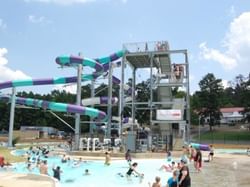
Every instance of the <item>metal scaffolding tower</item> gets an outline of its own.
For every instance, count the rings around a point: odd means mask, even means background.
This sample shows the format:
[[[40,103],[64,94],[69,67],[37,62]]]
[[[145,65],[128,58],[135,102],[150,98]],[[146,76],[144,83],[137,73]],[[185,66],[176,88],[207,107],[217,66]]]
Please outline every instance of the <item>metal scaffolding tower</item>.
[[[123,114],[123,110],[126,105],[130,105],[131,109],[133,122],[135,121],[135,114],[136,110],[144,109],[150,110],[150,126],[152,131],[157,133],[163,137],[167,137],[168,141],[171,142],[172,146],[175,144],[175,140],[182,136],[183,140],[189,142],[190,138],[189,136],[190,132],[190,112],[189,89],[189,66],[187,50],[170,50],[169,45],[167,41],[159,41],[155,42],[128,43],[123,45],[123,49],[127,51],[122,61],[120,98],[124,100],[124,91],[123,87],[124,83],[124,72],[127,65],[131,66],[132,72],[132,103],[126,103],[122,101],[120,103],[121,119]],[[135,94],[136,78],[137,70],[143,68],[149,68],[150,72],[149,81],[150,79],[150,98],[148,102],[137,102]],[[173,94],[173,88],[182,88],[186,95],[182,98],[176,98]],[[175,55],[181,56],[182,62],[172,62],[172,56],[177,56]],[[179,124],[177,129],[178,133],[173,134],[173,128],[174,124]],[[160,112],[165,112],[167,115],[165,119],[160,118]],[[154,93],[158,96],[154,99]],[[145,104],[149,106],[145,108]]]

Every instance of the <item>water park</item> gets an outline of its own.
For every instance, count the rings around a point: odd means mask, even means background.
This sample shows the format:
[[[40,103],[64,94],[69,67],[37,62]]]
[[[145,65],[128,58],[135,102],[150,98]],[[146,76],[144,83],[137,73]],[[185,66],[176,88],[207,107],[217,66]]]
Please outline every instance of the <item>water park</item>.
[[[173,150],[174,146],[178,146],[178,142],[189,142],[190,107],[189,100],[189,84],[188,61],[187,50],[170,50],[169,45],[167,41],[158,41],[156,42],[147,42],[128,44],[124,44],[123,49],[111,55],[100,58],[92,59],[79,56],[60,56],[55,59],[56,63],[62,67],[76,67],[78,70],[78,76],[72,77],[46,78],[42,79],[20,80],[16,80],[0,83],[0,89],[12,88],[12,95],[5,95],[1,94],[0,99],[6,103],[11,102],[9,129],[8,147],[12,147],[12,141],[14,114],[15,104],[37,108],[41,108],[45,110],[75,114],[75,119],[74,137],[72,141],[73,150],[80,150],[85,149],[95,151],[97,145],[101,143],[106,145],[117,144],[122,144],[126,150],[129,149],[133,152],[141,152],[153,149],[158,150]],[[46,101],[30,98],[21,98],[15,96],[15,88],[25,86],[31,86],[57,84],[67,84],[69,83],[77,83],[77,105]],[[101,76],[108,77],[108,95],[100,97],[94,97],[95,92],[94,81],[91,92],[93,93],[91,98],[81,100],[81,81],[92,81]],[[136,101],[135,84],[136,86],[136,73],[142,68],[149,68],[150,73],[149,82],[150,100],[147,102]],[[101,141],[96,137],[80,137],[80,115],[88,115],[91,119],[90,123],[105,125],[105,138]],[[134,113],[139,110],[145,110],[149,111],[150,117],[150,128],[140,128]],[[186,94],[181,98],[174,98],[171,91],[172,87],[183,87]],[[129,65],[132,76],[132,85],[125,84],[125,70]],[[170,58],[172,54],[182,55],[184,61],[179,63],[171,63]],[[112,88],[113,84],[119,84],[119,98],[113,97]],[[87,66],[95,70],[92,74],[82,75],[82,68]],[[102,105],[107,105],[107,113],[89,106]],[[114,68],[120,68],[120,78],[115,77],[112,73]],[[118,116],[112,116],[112,107],[118,105]],[[115,137],[111,132],[111,127],[116,125],[118,131]],[[124,116],[125,107],[130,108],[130,116]],[[71,126],[65,122],[65,125]],[[139,134],[145,135],[140,137]]]
[[[185,49],[171,50],[168,41],[157,41],[153,42],[127,43],[119,51],[107,56],[96,58],[87,58],[80,55],[63,55],[55,58],[56,64],[62,68],[74,68],[78,71],[76,76],[51,78],[38,78],[23,80],[11,80],[0,83],[0,90],[12,89],[12,95],[0,93],[0,101],[6,104],[10,104],[9,127],[6,141],[1,141],[0,154],[0,186],[59,186],[66,187],[89,186],[93,187],[105,185],[110,187],[115,186],[160,186],[171,186],[190,187],[192,182],[192,186],[215,186],[218,177],[223,177],[223,186],[246,186],[250,183],[238,183],[247,180],[239,173],[247,169],[247,146],[228,148],[214,146],[207,143],[194,142],[191,136],[190,87],[189,89],[190,80],[188,51]],[[17,107],[28,107],[32,110],[39,109],[49,112],[61,121],[62,125],[69,127],[73,132],[64,139],[48,141],[43,140],[36,142],[40,137],[33,136],[34,132],[45,135],[50,127],[28,127],[18,131],[24,138],[31,132],[31,138],[26,143],[14,143],[14,130],[15,111]],[[73,84],[77,85],[76,103],[67,103],[16,96],[16,89],[25,86],[52,85],[58,84],[66,85]],[[149,100],[145,101],[138,99],[138,93],[135,88],[138,83],[137,74],[142,69],[148,69],[149,74],[148,91]],[[96,81],[101,77],[107,82],[107,94],[96,98]],[[82,82],[91,82],[91,97],[81,99]],[[141,110],[146,111],[149,124],[139,124],[136,113]],[[58,116],[60,112],[74,118],[74,127]],[[81,128],[82,124],[89,126],[89,133],[82,133]],[[114,85],[119,87],[119,97],[114,96],[113,89]],[[183,94],[177,96],[173,90],[181,89]],[[96,128],[102,129],[103,134],[94,133]],[[88,116],[89,121],[82,121],[80,116]],[[86,68],[89,74],[82,74]],[[114,75],[114,71],[118,71],[118,77]],[[175,172],[179,171],[179,178]]]

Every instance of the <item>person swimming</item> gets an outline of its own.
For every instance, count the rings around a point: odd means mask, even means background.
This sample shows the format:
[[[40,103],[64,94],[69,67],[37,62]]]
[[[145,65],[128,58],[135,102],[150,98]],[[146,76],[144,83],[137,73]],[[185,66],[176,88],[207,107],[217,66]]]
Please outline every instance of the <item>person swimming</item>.
[[[132,164],[129,169],[126,173],[127,178],[129,179],[133,173],[135,173],[139,176],[145,176],[137,171],[136,170],[137,165],[138,167],[138,162],[137,164],[136,162]]]
[[[90,175],[90,173],[88,169],[85,169],[84,175]]]
[[[175,169],[176,169],[176,166],[174,161],[172,161],[171,164],[166,165],[164,164],[159,168],[160,172],[163,168],[164,169],[166,170],[164,171],[171,172]]]
[[[123,177],[125,176],[121,173],[117,173],[118,176]]]
[[[149,182],[149,187],[156,187],[161,187],[161,183],[160,182],[161,178],[157,176],[155,177],[155,181],[152,185],[152,186],[151,185]]]
[[[73,163],[73,166],[71,167],[80,167],[81,163],[83,162],[81,157],[80,156],[79,160],[75,160]]]
[[[32,163],[28,163],[26,169],[31,172],[33,169],[32,165],[30,164]]]
[[[103,164],[108,165],[112,164],[109,162],[111,162],[111,158],[109,153],[107,152],[105,152],[105,163]]]
[[[59,180],[60,182],[61,176],[60,178],[62,171],[60,168],[60,166],[57,166],[55,169],[53,166],[52,171],[53,169],[53,177]]]
[[[48,175],[48,169],[47,160],[44,160],[41,164],[39,168],[40,174]]]
[[[61,160],[62,163],[66,163],[67,161],[66,155],[64,154]]]

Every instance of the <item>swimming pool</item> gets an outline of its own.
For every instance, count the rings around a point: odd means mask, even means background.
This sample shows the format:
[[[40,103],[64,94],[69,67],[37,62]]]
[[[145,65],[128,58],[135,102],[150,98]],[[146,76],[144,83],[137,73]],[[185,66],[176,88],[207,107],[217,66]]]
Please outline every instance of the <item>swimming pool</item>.
[[[172,176],[172,173],[167,172],[158,170],[162,164],[166,164],[167,161],[163,159],[139,159],[134,161],[138,163],[137,171],[144,174],[144,178],[141,182],[140,177],[132,176],[131,180],[127,180],[126,175],[125,175],[129,167],[127,162],[123,160],[115,160],[111,162],[111,165],[107,166],[104,165],[104,161],[92,161],[82,162],[79,167],[74,167],[73,160],[67,163],[61,163],[61,157],[52,157],[47,159],[49,168],[49,175],[53,177],[52,166],[60,166],[62,171],[61,176],[60,187],[77,187],[81,186],[88,187],[98,187],[102,186],[111,187],[121,187],[125,186],[136,187],[148,186],[148,182],[153,182],[156,175],[157,176],[161,177],[161,183],[166,186],[168,178]],[[18,173],[30,173],[26,168],[26,163],[18,163],[14,166],[16,167],[15,172]],[[31,173],[39,174],[38,168],[34,168]],[[84,175],[85,168],[90,171],[90,175]],[[123,176],[119,175],[120,172]]]

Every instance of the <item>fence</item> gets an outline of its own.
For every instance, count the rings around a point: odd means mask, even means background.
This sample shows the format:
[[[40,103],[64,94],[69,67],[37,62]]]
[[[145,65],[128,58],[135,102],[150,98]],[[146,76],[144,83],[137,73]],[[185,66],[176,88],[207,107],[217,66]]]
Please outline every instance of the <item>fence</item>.
[[[236,134],[230,133],[219,133],[221,134],[215,133],[208,133],[201,135],[200,139],[197,137],[193,138],[194,141],[206,144],[215,144],[213,143],[220,144],[230,144],[245,145],[249,144],[250,146],[250,132],[241,134],[234,133]]]

